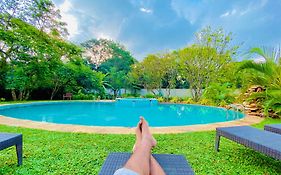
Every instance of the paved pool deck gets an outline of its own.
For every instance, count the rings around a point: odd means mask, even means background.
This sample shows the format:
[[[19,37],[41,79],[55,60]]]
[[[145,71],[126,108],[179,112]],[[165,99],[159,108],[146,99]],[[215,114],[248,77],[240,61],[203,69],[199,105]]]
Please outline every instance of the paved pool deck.
[[[78,125],[64,124],[59,124],[42,122],[38,122],[29,120],[25,120],[8,117],[0,116],[0,124],[4,125],[20,127],[38,129],[53,131],[69,132],[84,133],[88,133],[111,134],[134,134],[134,128],[122,127],[111,127],[89,126]],[[218,127],[236,126],[240,126],[251,125],[259,123],[264,119],[259,117],[253,116],[246,116],[245,118],[238,120],[226,122],[222,122],[209,124],[203,124],[183,126],[161,127],[151,127],[152,133],[156,134],[179,133],[199,131],[210,131],[214,130]]]

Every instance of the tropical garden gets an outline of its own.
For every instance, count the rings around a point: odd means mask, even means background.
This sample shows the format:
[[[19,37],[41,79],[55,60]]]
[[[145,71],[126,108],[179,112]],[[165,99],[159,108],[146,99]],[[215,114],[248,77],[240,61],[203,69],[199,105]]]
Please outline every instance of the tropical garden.
[[[61,100],[64,93],[69,92],[74,93],[74,99],[84,100],[109,99],[120,97],[141,96],[137,93],[139,89],[147,89],[150,93],[146,97],[155,97],[162,101],[190,103],[197,103],[206,105],[225,106],[232,103],[241,103],[245,100],[259,99],[259,103],[262,107],[266,116],[270,110],[273,116],[280,116],[280,91],[281,87],[280,72],[280,50],[268,48],[253,48],[245,55],[238,54],[240,45],[234,45],[232,33],[226,33],[222,28],[214,29],[207,27],[196,33],[194,43],[184,48],[172,51],[147,55],[142,61],[137,61],[124,46],[114,41],[103,39],[92,39],[79,44],[74,44],[64,39],[67,35],[66,24],[60,21],[60,15],[51,1],[24,1],[23,5],[15,1],[7,1],[1,3],[0,48],[1,59],[0,66],[0,95],[1,101],[52,100]],[[171,89],[191,89],[191,95],[184,98],[172,97],[168,94],[164,97],[160,90],[165,88],[169,93]],[[265,91],[254,94],[247,99],[243,98],[243,94],[251,85],[259,85],[265,88]],[[257,63],[246,58],[256,58],[261,56],[265,61]],[[120,89],[126,89],[126,93],[121,94]],[[243,61],[236,61],[241,57]]]
[[[71,43],[66,39],[68,34],[65,23],[60,20],[60,14],[51,0],[27,0],[23,1],[5,0],[0,3],[0,103],[7,103],[46,100],[61,100],[63,95],[68,92],[72,93],[75,100],[89,100],[112,99],[119,97],[141,97],[139,89],[147,89],[149,93],[142,97],[156,98],[161,102],[166,102],[196,104],[226,107],[231,104],[255,101],[262,112],[262,116],[267,117],[262,123],[254,127],[262,128],[265,123],[280,123],[281,109],[281,49],[272,47],[254,47],[245,54],[239,54],[240,45],[235,45],[232,33],[228,33],[221,28],[216,29],[208,26],[195,34],[193,44],[175,50],[149,54],[143,60],[139,61],[120,43],[111,40],[94,38],[80,43]],[[68,133],[64,133],[14,127],[0,125],[0,131],[19,132],[26,136],[24,152],[25,165],[21,167],[14,165],[15,156],[12,149],[0,152],[0,174],[97,174],[106,156],[110,152],[129,151],[134,140],[133,135],[111,135]],[[160,145],[154,152],[161,153],[175,153],[185,154],[197,174],[277,174],[281,172],[280,162],[225,140],[228,151],[223,151],[219,154],[213,153],[213,140],[215,132],[202,132],[178,134],[156,135]],[[170,96],[171,89],[190,89],[191,95],[183,98]],[[246,91],[252,86],[262,86],[263,91],[253,93],[249,96],[245,96]],[[162,95],[162,89],[166,89],[169,95]],[[264,58],[259,63],[252,58]],[[46,141],[53,144],[46,145]],[[120,92],[125,89],[125,93]],[[246,159],[242,158],[246,154]]]

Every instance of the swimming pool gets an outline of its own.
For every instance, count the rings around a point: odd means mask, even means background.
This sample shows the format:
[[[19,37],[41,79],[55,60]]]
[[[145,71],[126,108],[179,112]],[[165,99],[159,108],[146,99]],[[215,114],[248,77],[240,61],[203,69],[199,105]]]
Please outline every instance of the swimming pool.
[[[131,127],[135,126],[139,119],[139,116],[144,116],[149,121],[150,125],[155,127],[174,126],[179,126],[200,124],[204,124],[237,120],[243,118],[244,114],[232,110],[228,110],[221,108],[197,105],[177,104],[159,104],[155,99],[146,99],[142,100],[136,99],[122,99],[115,102],[84,102],[80,101],[64,102],[36,102],[32,103],[8,105],[0,106],[0,115],[21,119],[62,124],[70,124],[92,126],[114,126]]]

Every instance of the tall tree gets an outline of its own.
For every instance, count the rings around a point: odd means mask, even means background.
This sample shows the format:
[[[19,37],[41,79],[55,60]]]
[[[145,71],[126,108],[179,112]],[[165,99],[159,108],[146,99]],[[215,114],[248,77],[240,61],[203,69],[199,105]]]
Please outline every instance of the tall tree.
[[[121,88],[129,88],[129,84],[127,79],[127,75],[131,69],[131,65],[135,63],[136,61],[132,56],[129,51],[126,50],[125,47],[118,43],[114,42],[110,40],[101,39],[97,40],[93,39],[80,44],[86,49],[84,53],[89,63],[93,65],[93,69],[101,72],[107,75],[104,80],[109,83],[108,84],[107,88],[112,89],[115,97],[116,97]]]
[[[167,93],[167,96],[169,99],[170,95],[171,89],[176,87],[176,84],[179,79],[178,78],[179,76],[178,65],[176,61],[176,56],[177,56],[175,52],[171,52],[173,53],[168,53],[161,56],[162,58],[163,67],[165,74],[164,72],[164,76],[162,80],[165,85]]]
[[[192,94],[193,100],[198,101],[202,96],[203,88],[208,87],[209,83],[215,81],[218,77],[220,72],[226,64],[230,62],[232,57],[236,52],[239,46],[231,46],[230,43],[232,39],[231,34],[232,33],[226,34],[222,29],[212,30],[209,26],[196,34],[197,40],[196,44],[186,48],[178,51],[179,63],[182,76],[183,77],[188,80]]]
[[[112,47],[113,41],[104,39],[98,39],[100,40],[95,39],[91,39],[80,44],[85,48],[83,55],[93,67],[95,69],[97,69],[102,63],[111,58],[112,58],[113,54],[113,50]]]
[[[36,27],[40,30],[52,35],[66,37],[68,34],[66,27],[66,23],[61,21],[61,17],[60,12],[55,6],[53,2],[50,0],[2,0],[0,3],[0,14],[5,15],[9,19],[13,18],[17,18],[22,20]],[[2,19],[1,22],[3,22]]]
[[[130,74],[131,78],[134,82],[132,83],[137,84],[138,84],[142,86],[146,89],[152,92],[153,94],[158,95],[159,94],[163,84],[163,79],[166,73],[165,68],[165,64],[162,59],[159,55],[153,55],[151,54],[146,57],[143,61],[132,66],[132,71]],[[158,91],[158,94],[157,93],[156,91]]]
[[[5,25],[0,24],[0,40],[2,44],[1,51],[1,58],[6,65],[8,64],[11,71],[7,73],[10,73],[6,76],[15,78],[9,79],[7,88],[11,90],[14,95],[18,91],[20,95],[25,91],[29,91],[25,94],[29,94],[30,89],[31,91],[31,84],[33,89],[41,86],[41,84],[50,71],[52,71],[56,64],[60,62],[62,57],[71,57],[71,55],[80,54],[80,49],[74,45],[66,42],[55,37],[52,37],[20,19],[14,18],[9,19],[10,27],[7,29]],[[24,78],[17,72],[22,72],[20,71],[24,70],[22,76],[27,76],[26,80],[27,84],[21,84],[21,89],[16,83],[10,82],[17,79],[15,76],[17,76],[20,78]],[[10,86],[14,84],[16,86]],[[27,87],[24,90],[23,87]],[[17,71],[13,70],[20,69]]]

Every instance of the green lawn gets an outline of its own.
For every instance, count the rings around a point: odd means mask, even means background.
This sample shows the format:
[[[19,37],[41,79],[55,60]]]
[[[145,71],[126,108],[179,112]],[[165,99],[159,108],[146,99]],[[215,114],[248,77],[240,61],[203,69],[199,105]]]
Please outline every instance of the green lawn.
[[[16,155],[14,147],[0,151],[0,174],[97,174],[99,171],[108,153],[113,152],[129,152],[132,148],[134,141],[134,135],[89,134],[53,132],[40,130],[12,127],[0,125],[0,132],[14,132],[23,133],[24,137],[24,153],[23,166],[17,167],[16,162]],[[214,150],[214,145],[215,132],[192,132],[181,134],[154,135],[158,141],[158,145],[153,152],[157,153],[184,154],[197,174],[281,174],[281,162],[268,157],[230,141],[222,138],[221,143],[221,150],[218,154]],[[281,123],[281,119],[275,120],[271,119],[267,119],[255,127],[262,128],[265,123]]]

